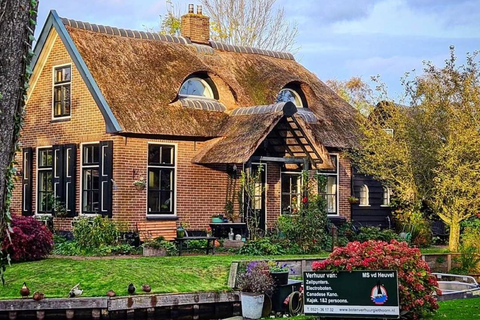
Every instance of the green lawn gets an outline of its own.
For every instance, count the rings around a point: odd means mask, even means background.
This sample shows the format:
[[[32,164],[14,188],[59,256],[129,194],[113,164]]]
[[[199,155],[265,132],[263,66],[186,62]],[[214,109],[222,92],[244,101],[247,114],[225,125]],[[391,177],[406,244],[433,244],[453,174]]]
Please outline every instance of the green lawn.
[[[473,298],[471,299],[463,299],[440,302],[439,303],[440,308],[435,315],[424,319],[429,320],[467,320],[480,319],[480,298]],[[287,319],[300,320],[313,320],[317,319],[316,317],[306,316],[301,316],[291,317]]]
[[[142,284],[147,283],[151,285],[153,293],[167,293],[228,290],[227,281],[231,262],[237,260],[258,260],[266,257],[253,257],[233,255],[207,256],[151,257],[124,258],[93,260],[75,260],[68,258],[52,258],[34,262],[17,263],[7,268],[5,275],[6,285],[0,287],[0,299],[20,298],[19,291],[25,280],[32,293],[38,291],[44,292],[47,297],[67,297],[70,289],[76,284],[80,282],[80,287],[85,290],[82,296],[104,296],[108,290],[112,289],[119,295],[127,295],[127,287],[130,283],[134,283],[139,291]],[[300,256],[276,256],[272,259],[298,258]]]

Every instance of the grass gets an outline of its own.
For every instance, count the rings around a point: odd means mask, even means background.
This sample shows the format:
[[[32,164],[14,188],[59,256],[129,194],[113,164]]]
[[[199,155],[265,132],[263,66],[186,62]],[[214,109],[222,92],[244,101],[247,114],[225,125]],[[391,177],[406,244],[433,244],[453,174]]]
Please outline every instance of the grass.
[[[51,258],[39,261],[12,264],[5,272],[6,283],[4,287],[0,285],[0,299],[20,298],[19,291],[24,281],[32,292],[37,291],[43,292],[49,298],[67,297],[71,288],[78,283],[84,291],[83,296],[91,297],[98,296],[104,296],[108,290],[113,289],[119,296],[128,295],[127,287],[131,282],[136,285],[139,293],[141,285],[147,283],[151,285],[153,293],[169,293],[219,291],[229,290],[227,283],[231,262],[237,260],[259,260],[267,257],[258,257],[231,255],[217,255],[213,256],[150,257],[103,259],[94,259],[76,260],[68,258]],[[276,256],[271,259],[282,259],[308,257],[312,259],[312,256]]]
[[[439,303],[440,308],[439,309],[434,316],[429,317],[424,319],[433,320],[455,320],[476,319],[480,319],[480,298],[473,298],[469,299],[463,299],[440,302]],[[300,315],[302,316],[291,317],[287,319],[302,320],[314,320],[318,318],[310,316]]]
[[[462,299],[439,302],[440,307],[435,315],[428,320],[440,320],[444,319],[453,320],[476,319],[480,319],[480,298],[472,298],[470,299]]]

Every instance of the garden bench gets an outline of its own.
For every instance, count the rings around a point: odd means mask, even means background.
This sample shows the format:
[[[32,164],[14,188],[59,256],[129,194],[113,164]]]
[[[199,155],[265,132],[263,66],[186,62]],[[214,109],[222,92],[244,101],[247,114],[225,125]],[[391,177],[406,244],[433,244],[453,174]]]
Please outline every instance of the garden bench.
[[[136,225],[137,231],[139,235],[140,241],[152,240],[162,235],[167,241],[173,240],[176,234],[176,225],[174,221],[170,224],[172,225],[164,223],[160,224],[153,222],[137,222]]]
[[[214,253],[215,255],[215,242],[217,239],[217,237],[200,235],[195,235],[189,236],[189,231],[185,231],[185,236],[183,237],[177,237],[176,236],[175,241],[177,245],[179,256],[181,255],[183,250],[184,244],[186,244],[188,249],[188,242],[194,240],[206,240],[207,242],[205,249],[206,251],[207,256],[211,250],[213,256]],[[193,232],[190,232],[191,233],[193,234]]]

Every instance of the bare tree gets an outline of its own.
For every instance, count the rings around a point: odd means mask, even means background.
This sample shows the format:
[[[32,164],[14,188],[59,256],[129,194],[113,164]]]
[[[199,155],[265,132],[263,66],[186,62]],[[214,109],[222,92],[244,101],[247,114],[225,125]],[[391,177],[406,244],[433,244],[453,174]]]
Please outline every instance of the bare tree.
[[[211,19],[212,24],[211,35],[212,39],[235,45],[255,47],[268,50],[283,51],[291,51],[295,49],[294,47],[298,30],[297,25],[289,23],[285,16],[284,8],[274,9],[275,0],[200,0]]]
[[[31,70],[28,66],[33,55],[31,48],[36,21],[38,2],[34,0],[0,0],[0,130],[0,241],[4,238],[10,218],[9,210],[11,193],[13,188],[13,161],[22,124],[26,91]],[[4,256],[0,254],[0,276],[3,273]]]

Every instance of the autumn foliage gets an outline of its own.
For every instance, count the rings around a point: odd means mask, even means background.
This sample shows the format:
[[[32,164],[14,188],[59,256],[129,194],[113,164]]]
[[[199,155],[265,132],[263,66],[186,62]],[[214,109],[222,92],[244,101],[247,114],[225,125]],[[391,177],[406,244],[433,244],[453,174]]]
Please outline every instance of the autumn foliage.
[[[337,247],[326,260],[319,262],[314,262],[312,266],[313,270],[325,270],[340,271],[345,270],[349,271],[356,270],[398,270],[399,287],[400,307],[405,318],[412,319],[419,319],[424,315],[435,311],[438,307],[435,296],[437,284],[436,278],[432,275],[426,262],[422,260],[420,250],[416,248],[410,248],[406,242],[400,242],[393,240],[389,243],[381,241],[375,241],[372,240],[361,243],[356,241],[348,243],[347,247]]]
[[[46,257],[51,251],[53,247],[53,235],[47,227],[33,217],[13,216],[11,224],[13,231],[11,234],[11,242],[7,239],[5,239],[5,250],[9,252],[13,261],[27,261],[38,260]]]

